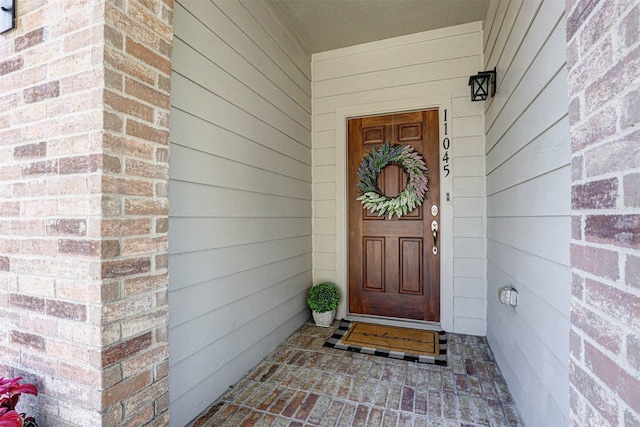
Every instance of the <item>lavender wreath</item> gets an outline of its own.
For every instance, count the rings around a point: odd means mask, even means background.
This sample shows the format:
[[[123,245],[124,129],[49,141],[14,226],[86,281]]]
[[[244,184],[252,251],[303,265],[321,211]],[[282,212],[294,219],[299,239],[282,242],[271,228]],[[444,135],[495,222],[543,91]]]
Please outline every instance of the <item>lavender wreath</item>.
[[[364,208],[378,213],[378,217],[387,215],[390,220],[394,214],[399,218],[409,213],[422,204],[428,188],[427,168],[422,157],[411,145],[393,145],[387,142],[378,148],[371,151],[364,156],[359,166],[357,174],[359,181],[357,185],[364,193],[356,199],[361,201]],[[400,194],[392,199],[383,195],[377,186],[377,178],[381,171],[389,164],[396,164],[404,169],[407,175],[407,184]]]

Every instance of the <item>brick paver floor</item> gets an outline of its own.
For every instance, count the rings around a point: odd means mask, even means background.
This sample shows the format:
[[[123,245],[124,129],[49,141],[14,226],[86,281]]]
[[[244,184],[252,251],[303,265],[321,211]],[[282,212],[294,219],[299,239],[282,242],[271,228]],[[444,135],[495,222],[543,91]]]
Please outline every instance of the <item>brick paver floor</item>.
[[[323,343],[335,328],[319,328],[308,322],[271,353],[243,379],[199,417],[192,427],[236,426],[390,426],[457,426],[522,426],[513,400],[485,338],[465,335],[448,334],[448,367],[443,367],[342,351],[323,347]]]

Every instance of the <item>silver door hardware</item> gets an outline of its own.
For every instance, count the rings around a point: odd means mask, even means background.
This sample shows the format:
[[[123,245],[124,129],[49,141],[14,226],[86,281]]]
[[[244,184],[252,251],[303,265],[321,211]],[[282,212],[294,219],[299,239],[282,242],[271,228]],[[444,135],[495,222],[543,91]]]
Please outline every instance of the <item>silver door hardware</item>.
[[[432,251],[434,256],[437,255],[438,251],[437,244],[438,222],[435,220],[433,220],[431,224],[431,228],[433,235],[433,247]]]
[[[431,208],[431,213],[434,217],[438,215],[438,206],[434,204]]]

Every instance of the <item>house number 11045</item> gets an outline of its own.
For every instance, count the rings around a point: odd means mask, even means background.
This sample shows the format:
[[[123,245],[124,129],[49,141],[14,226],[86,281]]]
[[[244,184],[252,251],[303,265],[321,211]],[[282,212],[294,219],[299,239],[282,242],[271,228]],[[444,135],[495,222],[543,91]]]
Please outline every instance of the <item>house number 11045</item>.
[[[449,162],[450,158],[449,156],[450,140],[448,136],[448,129],[447,108],[444,111],[444,119],[443,123],[444,131],[444,137],[442,142],[442,146],[444,150],[444,154],[442,159],[443,165],[443,170],[447,178],[450,174],[450,166]]]

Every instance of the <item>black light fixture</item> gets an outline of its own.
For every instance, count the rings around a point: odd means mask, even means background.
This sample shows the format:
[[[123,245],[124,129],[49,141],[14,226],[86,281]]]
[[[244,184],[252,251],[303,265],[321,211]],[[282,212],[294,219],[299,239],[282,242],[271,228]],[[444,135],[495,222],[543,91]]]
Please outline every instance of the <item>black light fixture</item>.
[[[487,99],[491,88],[491,98],[496,94],[496,69],[494,66],[494,69],[489,71],[481,71],[476,75],[469,77],[469,86],[471,86],[471,101],[483,101]]]
[[[0,34],[4,33],[11,30],[15,28],[16,24],[16,0],[0,0]]]

